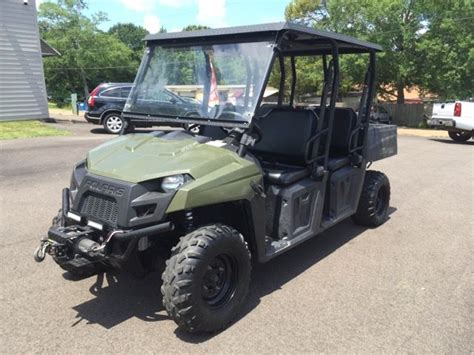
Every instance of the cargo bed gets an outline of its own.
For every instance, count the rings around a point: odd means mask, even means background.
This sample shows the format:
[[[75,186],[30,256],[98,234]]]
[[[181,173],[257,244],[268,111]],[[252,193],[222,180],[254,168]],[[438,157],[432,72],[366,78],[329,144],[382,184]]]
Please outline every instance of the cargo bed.
[[[367,152],[366,156],[368,161],[375,161],[390,157],[397,154],[398,147],[397,146],[397,125],[374,124],[370,124],[368,129],[367,146]]]

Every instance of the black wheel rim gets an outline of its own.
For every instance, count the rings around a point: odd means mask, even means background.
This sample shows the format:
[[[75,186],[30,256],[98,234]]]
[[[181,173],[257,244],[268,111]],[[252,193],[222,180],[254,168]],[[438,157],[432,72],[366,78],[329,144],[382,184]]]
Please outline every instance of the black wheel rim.
[[[387,193],[386,189],[383,187],[381,187],[378,192],[377,195],[375,213],[379,216],[383,215],[384,214],[387,207],[388,194]]]
[[[213,259],[208,265],[205,273],[203,277],[202,288],[202,296],[204,300],[210,307],[215,308],[221,307],[228,303],[233,297],[236,289],[238,268],[234,258],[226,254],[220,254]]]

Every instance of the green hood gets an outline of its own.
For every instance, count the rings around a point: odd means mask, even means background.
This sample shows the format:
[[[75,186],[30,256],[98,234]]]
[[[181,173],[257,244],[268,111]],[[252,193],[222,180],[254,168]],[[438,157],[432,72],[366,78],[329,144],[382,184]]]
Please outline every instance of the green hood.
[[[197,180],[216,171],[225,167],[232,168],[228,165],[235,165],[234,169],[238,170],[242,169],[247,170],[246,176],[258,174],[258,170],[253,163],[241,158],[232,151],[211,145],[212,143],[202,144],[192,139],[176,140],[165,139],[147,134],[131,134],[113,139],[91,150],[87,157],[87,167],[89,172],[98,175],[135,183],[176,174],[187,173]]]
[[[262,180],[262,174],[258,166],[251,161],[240,157],[230,150],[220,147],[219,142],[200,143],[193,139],[171,139],[170,134],[157,137],[147,134],[132,134],[113,139],[88,152],[87,163],[88,171],[93,174],[134,183],[138,183],[176,174],[189,174],[194,178],[179,189],[168,207],[167,212],[180,211],[206,205],[221,203],[229,201],[250,200],[255,194],[251,184],[260,184]]]

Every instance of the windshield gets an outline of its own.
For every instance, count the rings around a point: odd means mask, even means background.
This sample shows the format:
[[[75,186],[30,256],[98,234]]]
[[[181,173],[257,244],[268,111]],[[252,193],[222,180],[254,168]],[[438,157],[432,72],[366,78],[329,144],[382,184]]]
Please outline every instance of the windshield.
[[[171,121],[179,119],[204,120],[209,124],[221,122],[239,124],[247,124],[253,116],[272,56],[273,48],[270,42],[251,42],[241,43],[179,47],[150,46],[140,68],[131,93],[124,108],[125,113],[143,114]]]

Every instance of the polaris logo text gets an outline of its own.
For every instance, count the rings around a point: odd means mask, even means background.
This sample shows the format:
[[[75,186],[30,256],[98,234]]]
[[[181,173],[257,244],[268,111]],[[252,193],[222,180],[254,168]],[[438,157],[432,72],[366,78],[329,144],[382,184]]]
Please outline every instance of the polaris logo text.
[[[110,184],[97,182],[98,181],[86,180],[85,185],[89,190],[91,190],[110,195],[119,197],[123,196],[124,192],[124,189],[115,186]]]

